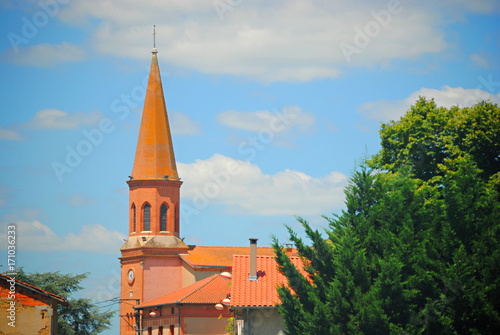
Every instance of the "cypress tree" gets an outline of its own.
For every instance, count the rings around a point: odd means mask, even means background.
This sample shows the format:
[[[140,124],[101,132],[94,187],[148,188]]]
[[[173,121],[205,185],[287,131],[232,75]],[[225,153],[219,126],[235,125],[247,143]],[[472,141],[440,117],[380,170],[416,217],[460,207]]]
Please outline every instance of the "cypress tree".
[[[500,221],[500,161],[500,114],[498,106],[483,102],[471,108],[439,108],[432,102],[422,98],[398,121],[383,125],[381,130],[382,150],[355,172],[346,191],[346,208],[339,216],[325,217],[329,227],[322,233],[314,229],[304,220],[299,218],[309,241],[305,241],[289,228],[290,237],[303,261],[307,276],[302,276],[293,265],[275,239],[274,244],[278,266],[288,279],[288,285],[278,289],[282,302],[278,309],[283,316],[288,334],[500,334],[500,253],[498,249]]]

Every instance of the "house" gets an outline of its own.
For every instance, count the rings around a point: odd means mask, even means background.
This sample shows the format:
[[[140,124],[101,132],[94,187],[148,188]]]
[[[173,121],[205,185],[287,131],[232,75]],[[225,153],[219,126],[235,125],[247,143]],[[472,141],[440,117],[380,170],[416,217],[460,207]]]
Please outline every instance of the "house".
[[[235,334],[240,335],[279,335],[284,334],[283,319],[279,313],[277,307],[280,303],[280,299],[277,292],[277,287],[283,285],[287,286],[287,278],[278,270],[278,266],[273,256],[258,255],[256,244],[256,239],[251,239],[250,255],[233,255],[231,295],[230,305],[234,313]],[[296,251],[293,249],[288,249],[288,253],[292,262],[300,271],[304,273],[301,258],[291,255]]]
[[[235,246],[194,246],[187,252],[189,253],[180,256],[182,260],[183,268],[183,277],[185,284],[189,284],[213,274],[225,272],[231,272],[233,261],[233,255],[248,255],[250,251],[249,247]],[[272,248],[268,247],[258,247],[258,251],[260,255],[274,256],[274,252]]]
[[[0,321],[0,334],[28,334],[51,335],[57,335],[58,331],[58,304],[68,305],[68,301],[64,298],[8,276],[0,274]]]
[[[250,251],[250,247],[214,246],[189,246],[187,253],[179,255],[182,279],[182,287],[178,289],[149,300],[139,300],[139,305],[125,297],[121,305],[132,308],[124,317],[121,313],[121,318],[126,323],[132,334],[136,334],[136,329],[141,329],[140,334],[155,335],[200,334],[225,334],[229,318],[233,316],[228,306],[224,305],[222,310],[217,310],[215,305],[220,303],[229,296],[231,279],[220,275],[232,271],[233,263],[233,254],[248,255]],[[274,253],[271,247],[257,247],[259,254],[271,257]],[[170,286],[167,281],[157,285]],[[147,281],[153,278],[147,278],[150,274],[143,274]],[[134,287],[135,282],[130,287]]]
[[[220,303],[229,296],[230,290],[230,279],[220,274],[215,274],[211,276],[196,282],[183,288],[139,305],[135,307],[143,316],[142,327],[149,334],[153,334],[153,329],[158,330],[155,333],[163,335],[172,335],[176,334],[176,325],[180,325],[181,334],[225,334],[228,320],[231,315],[228,308],[215,309],[215,305]]]

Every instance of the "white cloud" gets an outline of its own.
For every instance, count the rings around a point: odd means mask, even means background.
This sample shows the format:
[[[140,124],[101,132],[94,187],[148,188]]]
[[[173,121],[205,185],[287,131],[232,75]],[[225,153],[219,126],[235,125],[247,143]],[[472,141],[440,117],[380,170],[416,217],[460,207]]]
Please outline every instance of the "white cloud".
[[[2,54],[2,58],[6,60],[17,64],[41,67],[49,67],[60,63],[81,61],[85,56],[83,50],[75,45],[67,42],[63,42],[60,44],[53,44],[47,43],[24,47],[19,47],[17,53],[13,48],[9,49]]]
[[[12,141],[21,140],[22,138],[22,136],[15,130],[11,128],[9,129],[10,128],[1,127],[0,125],[0,140],[5,140]]]
[[[96,199],[91,197],[88,197],[84,195],[80,194],[73,194],[65,199],[66,202],[71,206],[88,206],[96,204]]]
[[[193,135],[200,134],[201,130],[199,124],[189,118],[189,116],[181,112],[173,110],[175,111],[169,113],[170,120],[171,125],[172,133],[178,135]]]
[[[261,215],[317,215],[328,214],[344,206],[344,195],[343,190],[347,183],[347,176],[339,172],[334,171],[326,176],[319,178],[314,178],[300,171],[288,170],[281,171],[271,175],[263,173],[259,167],[247,162],[216,154],[206,160],[197,160],[191,164],[177,163],[180,175],[189,176],[189,180],[184,182],[182,196],[188,202],[183,204],[184,218],[188,219],[190,213],[203,210],[207,205],[223,205],[228,213],[232,214]]]
[[[359,107],[358,112],[362,114],[368,119],[372,119],[385,122],[391,120],[397,120],[406,113],[413,104],[417,101],[420,96],[424,96],[428,99],[434,98],[437,105],[449,108],[457,105],[461,107],[469,107],[482,100],[488,100],[494,103],[500,104],[500,93],[495,95],[480,89],[465,89],[461,87],[453,88],[445,85],[441,90],[424,88],[414,92],[404,99],[398,100],[382,100],[364,103]]]
[[[315,116],[311,113],[304,113],[299,106],[286,106],[278,112],[272,112],[265,110],[253,112],[247,112],[230,110],[217,114],[216,119],[222,124],[231,128],[253,132],[265,132],[266,138],[271,138],[276,145],[289,145],[284,141],[275,139],[280,137],[300,134],[311,130],[315,122]]]
[[[490,68],[490,65],[487,59],[486,59],[482,56],[478,54],[471,54],[470,57],[471,60],[474,65],[478,67],[487,69]]]
[[[72,113],[72,114],[56,109],[43,109],[45,110],[38,111],[31,120],[26,124],[30,127],[41,129],[74,129],[81,126],[97,124],[103,117],[102,113],[96,112],[86,113],[82,112]]]
[[[111,231],[99,224],[87,225],[82,226],[78,234],[68,233],[64,235],[60,235],[53,231],[46,225],[37,220],[31,221],[16,221],[16,235],[19,236],[17,243],[18,250],[37,251],[87,251],[107,253],[114,253],[119,249],[123,242],[125,235],[115,231]],[[6,241],[7,224],[2,224],[2,229],[0,235],[1,241]]]
[[[66,129],[75,129],[84,126],[95,126],[104,116],[98,112],[89,112],[91,113],[82,112],[70,113],[56,109],[46,109],[36,112],[35,114],[28,122],[12,125],[8,127],[0,127],[0,140],[14,141],[24,139],[17,129],[24,130],[32,128],[49,130]]]
[[[156,40],[162,61],[206,73],[240,75],[264,81],[307,81],[312,79],[337,77],[344,66],[375,66],[388,63],[394,59],[411,59],[427,53],[441,52],[448,47],[443,30],[443,17],[447,16],[448,8],[438,2],[414,2],[400,1],[397,11],[388,12],[390,3],[386,0],[377,0],[349,2],[339,0],[325,1],[295,1],[277,0],[272,2],[263,0],[249,1],[152,1],[144,2],[129,0],[74,0],[60,10],[59,18],[71,24],[82,22],[96,24],[91,41],[94,48],[101,53],[145,59],[152,44],[152,22],[156,24]],[[360,50],[347,59],[340,46],[342,42],[354,45]],[[368,41],[355,45],[358,31],[368,31]],[[465,3],[456,10],[462,12],[469,10]],[[494,1],[483,0],[481,9]]]
[[[230,110],[232,111],[227,111],[217,114],[216,119],[222,124],[229,127],[233,128],[246,130],[251,131],[259,131],[264,128],[269,127],[270,119],[273,118],[277,118],[271,114],[272,113],[266,110],[262,111],[250,112],[236,111]]]

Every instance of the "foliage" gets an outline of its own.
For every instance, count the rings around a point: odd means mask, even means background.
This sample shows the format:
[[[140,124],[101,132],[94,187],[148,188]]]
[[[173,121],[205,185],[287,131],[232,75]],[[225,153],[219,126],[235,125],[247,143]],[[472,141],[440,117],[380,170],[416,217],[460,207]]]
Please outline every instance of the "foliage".
[[[94,305],[90,299],[78,298],[72,298],[73,293],[82,289],[80,282],[86,278],[88,274],[62,274],[58,272],[34,273],[27,273],[22,268],[17,271],[16,279],[38,287],[44,290],[68,299],[69,305],[67,306],[59,305],[58,333],[66,335],[78,335],[97,334],[109,328],[110,324],[110,320],[113,314],[113,311],[101,311]]]
[[[225,328],[227,334],[233,335],[234,333],[234,317],[230,317],[229,319],[228,317],[228,322]]]
[[[346,208],[340,215],[328,218],[327,240],[304,220],[299,218],[311,243],[306,242],[289,228],[290,237],[302,258],[307,277],[301,275],[275,240],[274,245],[277,261],[289,284],[278,289],[282,304],[279,309],[289,334],[500,334],[500,253],[499,249],[500,221],[499,171],[500,117],[498,106],[488,103],[480,103],[470,108],[437,108],[433,102],[420,99],[400,121],[383,125],[381,130],[382,148],[374,158],[355,172],[346,191]]]
[[[414,176],[424,180],[428,180],[437,175],[444,175],[441,165],[461,154],[469,155],[481,173],[483,177],[489,178],[500,171],[500,110],[497,105],[487,102],[481,102],[472,107],[460,108],[456,106],[449,109],[442,107],[437,107],[433,100],[429,101],[421,97],[400,120],[382,124],[380,133],[382,148],[372,161],[371,165],[377,168],[392,171],[396,171],[404,167],[409,167]]]

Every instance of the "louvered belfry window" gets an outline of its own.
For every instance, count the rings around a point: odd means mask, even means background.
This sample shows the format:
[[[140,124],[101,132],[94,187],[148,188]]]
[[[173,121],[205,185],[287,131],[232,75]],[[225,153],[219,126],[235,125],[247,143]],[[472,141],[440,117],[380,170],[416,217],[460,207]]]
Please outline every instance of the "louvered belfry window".
[[[151,207],[149,204],[145,204],[143,210],[143,230],[146,231],[150,231],[150,215]]]
[[[161,207],[160,212],[160,231],[166,231],[167,229],[167,214],[168,208],[164,203]]]
[[[133,232],[136,232],[136,207],[134,203],[132,206],[132,214],[133,218],[132,216],[133,226]]]

